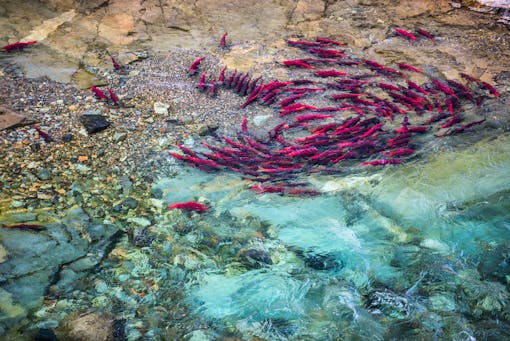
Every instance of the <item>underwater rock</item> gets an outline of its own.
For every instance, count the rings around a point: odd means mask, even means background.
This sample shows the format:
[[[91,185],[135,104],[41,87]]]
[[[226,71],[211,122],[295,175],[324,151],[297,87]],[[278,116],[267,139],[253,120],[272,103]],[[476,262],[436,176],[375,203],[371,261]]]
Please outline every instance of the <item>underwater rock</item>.
[[[87,341],[91,340],[102,341],[114,341],[114,330],[113,325],[114,319],[110,316],[106,314],[96,313],[85,313],[83,314],[75,314],[71,315],[63,322],[63,326],[59,329],[63,330],[58,335],[62,335],[62,339],[66,339],[78,341]]]
[[[374,313],[381,313],[387,316],[397,319],[404,319],[410,316],[413,310],[413,306],[408,298],[394,293],[389,290],[385,289],[371,292],[368,297],[366,304],[367,308],[371,310],[373,314]]]
[[[257,269],[266,265],[272,265],[273,263],[271,258],[269,254],[262,250],[252,249],[248,249],[241,252],[241,262],[246,266],[253,269]]]
[[[510,272],[510,248],[505,245],[499,245],[498,247],[490,251],[483,254],[477,268],[479,272],[483,279],[488,280],[496,280],[504,284],[506,283],[506,277]]]
[[[313,269],[318,270],[329,270],[343,267],[343,262],[332,255],[326,254],[321,254],[310,252],[305,252],[303,255],[305,265]]]
[[[138,200],[132,197],[128,197],[122,201],[121,205],[127,207],[131,209],[135,209],[138,205]]]
[[[45,328],[39,328],[33,337],[33,341],[58,341],[58,339],[56,335],[53,330]]]
[[[85,114],[81,116],[80,117],[80,121],[90,135],[91,134],[96,133],[101,131],[104,130],[109,127],[111,123],[107,120],[105,116],[101,115],[93,114]]]
[[[155,238],[147,227],[134,227],[136,228],[129,229],[128,234],[129,239],[132,244],[138,247],[150,246],[152,242]]]
[[[4,262],[8,259],[8,253],[7,251],[1,243],[0,246],[0,264]]]

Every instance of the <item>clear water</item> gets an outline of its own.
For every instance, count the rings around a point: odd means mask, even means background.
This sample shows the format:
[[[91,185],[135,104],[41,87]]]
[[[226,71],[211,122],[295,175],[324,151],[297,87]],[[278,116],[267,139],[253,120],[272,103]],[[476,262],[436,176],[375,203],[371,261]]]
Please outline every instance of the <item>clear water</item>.
[[[249,184],[230,174],[210,174],[186,170],[176,177],[163,179],[155,186],[162,191],[164,204],[190,200],[203,200],[213,208],[203,215],[188,215],[171,211],[163,224],[172,232],[183,218],[193,225],[188,233],[177,233],[172,253],[174,266],[186,270],[184,301],[194,315],[206,321],[214,338],[234,332],[247,338],[258,337],[270,339],[307,340],[358,339],[372,340],[393,339],[448,339],[463,340],[508,337],[505,321],[509,317],[508,267],[510,228],[510,135],[503,135],[496,139],[484,141],[452,151],[444,151],[405,165],[344,177],[325,176],[305,179],[323,191],[324,195],[308,198],[286,197],[274,194],[257,195],[246,189]],[[270,261],[246,262],[245,250],[256,250],[270,257]]]

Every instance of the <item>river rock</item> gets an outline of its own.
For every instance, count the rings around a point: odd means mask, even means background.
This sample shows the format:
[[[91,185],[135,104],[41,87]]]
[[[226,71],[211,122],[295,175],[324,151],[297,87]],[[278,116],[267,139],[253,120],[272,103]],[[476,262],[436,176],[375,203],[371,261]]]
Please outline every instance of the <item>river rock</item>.
[[[309,20],[316,20],[320,19],[323,15],[325,10],[325,4],[323,1],[311,0],[299,0],[297,3],[295,8],[292,14],[292,21],[297,22],[301,22]]]
[[[269,254],[262,250],[253,249],[249,249],[241,252],[241,259],[243,264],[251,268],[259,268],[266,265],[272,265],[273,263],[271,258]]]
[[[21,126],[28,125],[32,124],[36,122],[35,120],[24,115],[16,112],[5,106],[0,105],[0,131],[5,129],[18,127]]]
[[[2,244],[0,244],[0,263],[1,263],[5,262],[8,258],[6,257],[8,257],[8,253],[6,249],[4,248]]]
[[[168,114],[168,110],[170,107],[170,105],[166,103],[160,102],[155,102],[154,105],[154,112],[157,114],[165,115]]]
[[[89,134],[91,134],[99,132],[109,127],[111,123],[107,120],[105,116],[101,115],[91,114],[85,114],[81,116],[80,117],[80,121],[83,125]]]
[[[95,313],[86,313],[82,314],[73,314],[64,322],[62,334],[66,335],[63,339],[79,341],[86,341],[90,340],[103,341],[109,341],[114,340],[114,330],[113,326],[114,320],[111,316],[105,314]]]
[[[76,206],[68,210],[60,223],[56,222],[45,225],[45,230],[39,231],[12,229],[0,229],[0,238],[3,247],[9,256],[6,261],[0,263],[0,290],[8,293],[12,299],[4,304],[0,309],[3,313],[6,307],[12,310],[12,314],[0,319],[0,327],[6,330],[15,326],[30,312],[40,308],[48,287],[55,278],[60,278],[60,271],[67,268],[76,273],[75,278],[84,276],[83,270],[87,270],[96,265],[101,260],[101,256],[108,248],[116,231],[113,227],[108,226],[98,230],[96,225],[91,224],[89,217],[80,207]],[[90,242],[88,236],[95,233],[96,243]],[[73,273],[70,272],[61,277],[68,279],[73,278]],[[100,255],[92,259],[86,259],[88,254]],[[94,249],[94,253],[90,253],[91,249]],[[4,296],[0,291],[0,297]],[[63,267],[64,263],[69,266]],[[73,287],[68,285],[69,290]],[[98,232],[102,236],[97,236]]]

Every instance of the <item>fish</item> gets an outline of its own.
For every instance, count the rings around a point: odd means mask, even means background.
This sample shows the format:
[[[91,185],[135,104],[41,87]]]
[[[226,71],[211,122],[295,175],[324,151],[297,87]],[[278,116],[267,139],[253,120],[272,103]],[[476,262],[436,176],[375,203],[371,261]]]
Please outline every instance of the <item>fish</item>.
[[[224,82],[225,78],[225,72],[227,68],[227,66],[224,66],[221,70],[219,75],[218,78],[218,83],[222,84]]]
[[[434,86],[437,90],[449,95],[452,97],[457,99],[457,96],[449,86],[443,82],[437,79],[432,79],[432,82]]]
[[[238,82],[237,80],[234,86],[234,91],[239,93],[244,85],[245,85],[246,81],[249,76],[249,73],[246,73],[241,76],[240,75]]]
[[[414,89],[418,91],[426,96],[430,95],[429,94],[427,91],[420,86],[414,82],[410,81],[412,80],[407,80],[407,83],[409,87]]]
[[[395,32],[396,34],[407,38],[413,41],[416,41],[416,36],[408,31],[399,28],[395,28]]]
[[[333,40],[326,38],[320,37],[316,37],[315,41],[320,43],[327,44],[336,45],[340,46],[343,45],[347,45],[346,43]]]
[[[263,172],[264,173],[274,173],[289,172],[293,172],[302,167],[301,165],[297,164],[298,165],[293,165],[288,167],[284,167],[268,168],[259,167],[259,171]]]
[[[399,63],[398,65],[400,69],[412,71],[418,73],[422,73],[424,72],[420,69],[405,63]]]
[[[379,88],[389,90],[400,91],[401,89],[400,87],[395,85],[381,82],[376,83],[376,84]]]
[[[209,210],[209,207],[203,204],[197,202],[191,201],[187,202],[184,202],[171,204],[167,206],[167,209],[170,210],[178,209],[186,211],[191,211],[201,213],[205,212]]]
[[[439,129],[443,129],[448,128],[461,121],[460,117],[457,115],[453,115],[450,120],[441,126],[440,127]]]
[[[122,67],[120,65],[113,56],[110,56],[113,66],[116,71],[121,71],[122,69]]]
[[[332,77],[343,76],[348,74],[349,73],[335,70],[317,70],[314,72],[317,76],[322,77]]]
[[[220,40],[219,47],[223,48],[227,47],[226,38],[228,34],[226,31],[221,37]]]
[[[8,229],[14,229],[27,230],[40,231],[45,229],[46,227],[42,225],[34,224],[16,224],[12,225],[8,225],[0,226],[1,228]]]
[[[476,83],[479,82],[480,82],[480,80],[468,74],[464,73],[459,73],[460,76],[465,79]]]
[[[282,100],[277,104],[281,107],[282,107],[286,106],[297,100],[306,95],[305,93],[300,93],[302,94],[298,94],[292,95]]]
[[[206,72],[202,73],[199,81],[198,88],[201,92],[202,91],[205,89],[206,73],[204,73]]]
[[[19,51],[31,45],[33,45],[37,43],[37,41],[34,41],[22,42],[19,41],[17,42],[3,46],[2,49],[7,52],[15,51]]]
[[[241,108],[244,108],[251,103],[257,99],[262,89],[263,85],[261,84],[256,88],[249,94],[247,99],[241,106]]]
[[[365,59],[364,61],[363,59],[363,63],[369,67],[369,68],[374,69],[381,69],[385,68],[385,66],[375,61],[371,60],[369,60]]]
[[[296,116],[294,119],[295,121],[300,122],[308,121],[313,120],[318,120],[332,118],[332,116],[331,115],[319,114],[306,114],[308,115],[304,115]]]
[[[460,91],[456,92],[456,94],[460,97],[466,98],[470,100],[470,101],[474,101],[474,96],[472,91],[470,88],[463,84],[453,80],[447,80],[447,82],[450,86]]]
[[[282,63],[286,66],[292,66],[297,67],[310,69],[314,69],[314,67],[307,63],[301,60],[286,60]]]
[[[489,83],[484,81],[480,81],[479,83],[481,88],[482,88],[489,91],[494,97],[499,97],[499,94],[495,87],[490,84]]]
[[[419,34],[435,42],[435,37],[433,35],[421,28],[419,28],[415,31]]]
[[[274,82],[267,83],[263,86],[262,91],[264,93],[266,93],[274,90],[280,88],[293,84],[292,82],[288,82],[272,81]]]
[[[44,139],[45,142],[53,142],[54,140],[50,135],[42,130],[39,126],[35,125],[34,124],[34,129],[36,130],[40,137]]]
[[[367,96],[366,95],[365,93],[341,93],[337,94],[333,94],[332,93],[331,98],[335,100],[346,99],[350,99],[359,97],[363,96]]]
[[[243,120],[241,126],[242,132],[244,133],[248,133],[247,122],[247,117],[245,116],[244,115]]]
[[[99,100],[106,100],[107,98],[107,96],[98,88],[94,86],[91,86],[90,89]]]
[[[120,102],[119,98],[116,95],[111,89],[112,88],[107,88],[108,94],[109,92],[110,97],[114,104],[118,105]]]
[[[434,135],[437,137],[443,137],[449,135],[451,135],[463,132],[464,131],[467,129],[477,125],[479,125],[486,121],[486,119],[485,118],[480,120],[471,122],[448,131],[441,135]]]
[[[281,193],[283,192],[285,188],[282,186],[265,186],[261,184],[257,184],[249,187],[251,190],[259,194],[268,193]]]
[[[316,154],[320,150],[315,147],[310,147],[308,148],[300,149],[290,152],[287,154],[286,155],[290,157],[299,157],[308,156]]]
[[[209,87],[209,95],[211,96],[215,96],[216,92],[216,81],[214,77],[210,80]]]
[[[415,133],[423,133],[429,130],[429,127],[425,126],[413,126],[415,127],[410,127],[408,128],[408,132]]]
[[[307,51],[310,53],[312,53],[322,58],[328,58],[343,57],[345,56],[343,52],[336,50],[327,49],[319,48],[312,48]]]
[[[287,40],[286,43],[290,46],[294,46],[302,48],[317,47],[325,46],[324,45],[324,43],[320,42],[299,41],[289,40]]]
[[[201,58],[196,59],[191,65],[188,71],[188,73],[190,76],[196,74],[198,72],[198,68],[200,64],[204,59],[204,57],[199,57]]]
[[[389,157],[393,157],[396,156],[398,157],[403,156],[407,156],[415,153],[415,150],[410,148],[402,148],[391,151],[387,151],[383,153]]]
[[[451,115],[447,115],[449,114],[444,112],[440,112],[436,115],[431,117],[426,123],[427,124],[431,124],[442,120],[450,116]]]
[[[231,88],[232,84],[234,80],[237,75],[237,70],[236,70],[232,73],[231,73],[229,77],[224,81],[224,85],[229,88]],[[221,73],[220,74],[221,76]]]
[[[450,114],[452,115],[454,114],[453,101],[452,103],[451,99],[447,98],[445,99],[445,103]]]
[[[360,139],[363,139],[368,137],[378,130],[380,130],[380,129],[383,125],[384,124],[380,123],[378,124],[377,124],[368,129],[367,131],[360,136]]]
[[[316,190],[303,188],[292,188],[294,189],[289,189],[285,191],[285,195],[286,194],[294,196],[316,196],[321,194],[321,192]]]

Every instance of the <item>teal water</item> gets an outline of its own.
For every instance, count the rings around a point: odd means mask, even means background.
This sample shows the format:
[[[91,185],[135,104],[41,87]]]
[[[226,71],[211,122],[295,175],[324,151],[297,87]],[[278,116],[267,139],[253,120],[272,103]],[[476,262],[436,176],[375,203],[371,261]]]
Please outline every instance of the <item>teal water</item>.
[[[159,180],[154,189],[161,191],[164,204],[193,200],[207,203],[213,209],[201,215],[170,211],[159,225],[172,235],[168,255],[173,262],[173,271],[182,271],[179,285],[185,287],[182,300],[195,317],[203,320],[207,327],[209,339],[234,335],[278,340],[391,339],[450,339],[460,340],[509,338],[509,298],[510,216],[510,135],[504,134],[495,139],[482,140],[471,145],[436,152],[408,164],[345,176],[303,177],[323,193],[315,197],[289,197],[272,194],[258,195],[246,189],[251,184],[229,173],[210,174],[184,169],[177,176]]]

